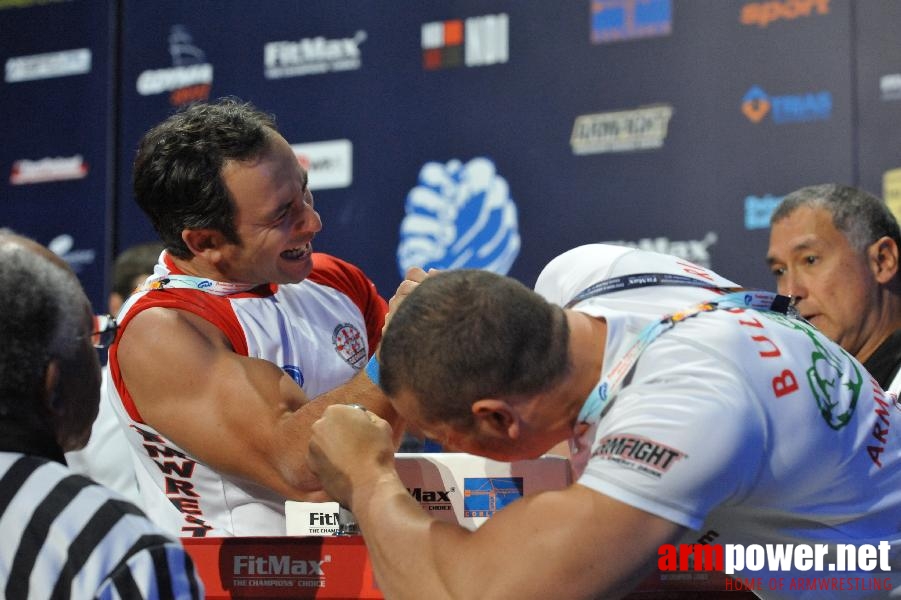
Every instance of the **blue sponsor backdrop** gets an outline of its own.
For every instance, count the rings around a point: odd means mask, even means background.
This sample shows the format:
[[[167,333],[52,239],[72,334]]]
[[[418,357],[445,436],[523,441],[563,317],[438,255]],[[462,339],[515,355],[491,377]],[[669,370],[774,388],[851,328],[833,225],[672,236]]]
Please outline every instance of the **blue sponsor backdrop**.
[[[0,60],[5,65],[0,90],[0,227],[9,227],[51,247],[74,267],[97,310],[106,308],[106,273],[113,234],[110,213],[113,197],[112,163],[115,153],[113,138],[114,101],[112,45],[115,41],[110,32],[115,13],[105,2],[73,2],[47,3],[21,8],[22,2],[0,3]]]
[[[679,254],[751,286],[772,287],[764,261],[769,210],[789,191],[804,185],[834,180],[856,184],[882,195],[885,174],[901,167],[901,52],[895,29],[901,21],[901,4],[895,0],[632,0],[369,2],[313,0],[103,2],[0,3],[0,54],[21,71],[24,57],[68,49],[91,48],[90,73],[2,84],[4,145],[0,153],[4,177],[0,221],[48,243],[62,234],[71,236],[69,252],[92,251],[97,257],[79,272],[98,307],[103,305],[107,254],[156,237],[131,197],[130,168],[138,138],[150,127],[186,102],[235,94],[276,115],[282,131],[306,166],[325,226],[314,246],[361,265],[389,297],[407,266],[418,262],[435,267],[471,266],[507,272],[531,286],[542,264],[560,251],[586,242],[613,241]],[[82,155],[90,170],[84,178],[13,185],[14,163]],[[71,172],[72,166],[57,160],[44,170]]]

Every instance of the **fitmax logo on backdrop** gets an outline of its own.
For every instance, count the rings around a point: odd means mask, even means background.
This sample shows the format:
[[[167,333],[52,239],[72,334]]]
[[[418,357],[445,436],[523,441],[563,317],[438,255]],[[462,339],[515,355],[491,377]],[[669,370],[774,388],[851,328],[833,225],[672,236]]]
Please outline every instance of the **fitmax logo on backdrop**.
[[[156,95],[169,92],[169,104],[176,107],[195,101],[204,101],[209,99],[213,77],[213,65],[207,62],[204,51],[194,45],[192,36],[183,25],[173,25],[168,38],[169,50],[173,63],[173,67],[143,71],[138,77],[136,83],[137,92],[142,96]]]
[[[266,43],[263,50],[264,62],[264,76],[268,79],[276,79],[361,69],[362,63],[360,45],[367,40],[367,31],[359,30],[351,37],[328,39],[322,36],[301,39],[297,41],[275,41]]]
[[[604,241],[600,243],[624,246],[649,251],[673,255],[706,268],[710,268],[712,262],[710,248],[718,242],[718,234],[713,231],[709,231],[701,240],[672,240],[667,237],[643,238],[636,241],[620,240]]]
[[[508,273],[520,250],[521,242],[518,226],[518,212],[505,179],[497,173],[495,164],[489,158],[477,157],[465,163],[455,159],[446,163],[428,162],[421,168],[417,184],[406,196],[405,214],[400,227],[400,240],[397,252],[398,265],[401,276],[412,266],[419,266],[425,269],[478,268],[504,275]]]
[[[770,95],[759,86],[753,85],[742,99],[741,109],[746,118],[753,123],[759,123],[769,115],[774,123],[781,124],[827,120],[831,117],[833,105],[832,94],[828,91],[821,91],[787,95]]]

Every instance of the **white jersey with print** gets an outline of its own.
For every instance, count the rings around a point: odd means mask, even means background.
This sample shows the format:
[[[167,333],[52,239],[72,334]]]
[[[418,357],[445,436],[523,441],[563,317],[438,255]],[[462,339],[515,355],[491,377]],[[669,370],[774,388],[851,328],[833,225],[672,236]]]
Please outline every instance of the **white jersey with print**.
[[[165,307],[192,312],[218,326],[225,334],[237,354],[271,361],[290,375],[311,399],[344,383],[363,368],[377,344],[387,306],[370,281],[358,269],[329,255],[316,253],[312,275],[298,284],[265,286],[224,296],[193,289],[170,287],[140,291],[130,297],[118,315],[120,330],[127,328],[133,316],[150,307]],[[126,432],[137,465],[137,476],[145,510],[153,521],[180,536],[232,535],[243,536],[285,535],[284,497],[251,482],[220,474],[144,422],[125,385],[117,359],[117,344],[112,344],[106,389]],[[178,272],[165,253],[150,282]],[[165,394],[165,381],[161,381],[159,393]]]
[[[901,410],[858,362],[804,321],[775,313],[741,309],[707,311],[677,324],[648,345],[593,432],[589,459],[577,482],[620,501],[691,529],[682,543],[753,544],[890,544],[891,572],[747,572],[752,576],[877,578],[897,594],[901,585]],[[733,286],[707,270],[666,255],[593,244],[564,254],[550,263],[536,284],[536,292],[563,306],[585,287],[602,280],[642,273],[693,273],[721,288]],[[607,320],[608,331],[602,379],[630,347],[646,324],[719,295],[709,288],[665,286],[627,289],[581,301],[574,309]],[[873,590],[871,581],[841,593],[841,597],[886,597],[886,590]],[[798,591],[767,592],[765,597],[802,597]]]

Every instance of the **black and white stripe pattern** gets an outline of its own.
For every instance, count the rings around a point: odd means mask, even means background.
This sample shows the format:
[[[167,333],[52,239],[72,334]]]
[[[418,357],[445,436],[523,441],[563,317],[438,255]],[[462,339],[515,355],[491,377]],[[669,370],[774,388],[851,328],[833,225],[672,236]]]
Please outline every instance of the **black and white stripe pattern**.
[[[190,559],[178,541],[155,526],[134,506],[87,478],[73,474],[61,464],[41,458],[8,452],[0,452],[0,585],[4,599],[133,599],[146,598],[198,599],[203,597],[203,588]]]

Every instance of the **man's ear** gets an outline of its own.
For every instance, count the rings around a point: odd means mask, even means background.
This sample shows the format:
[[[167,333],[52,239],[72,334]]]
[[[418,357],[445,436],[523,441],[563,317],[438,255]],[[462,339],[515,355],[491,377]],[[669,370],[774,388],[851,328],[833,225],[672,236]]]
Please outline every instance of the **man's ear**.
[[[44,397],[47,408],[52,413],[57,413],[61,407],[61,402],[57,393],[60,376],[60,370],[58,361],[54,359],[48,363],[45,373],[44,382]]]
[[[482,399],[473,403],[472,412],[475,418],[476,427],[483,435],[510,440],[517,440],[520,435],[520,418],[518,413],[508,402],[497,399]]]
[[[219,248],[226,242],[224,235],[220,232],[212,229],[184,229],[181,235],[182,239],[192,254],[200,256],[205,255],[210,258],[209,253],[218,252]]]
[[[883,236],[868,247],[868,255],[870,266],[875,278],[881,285],[889,282],[894,278],[898,271],[899,265],[899,249],[897,244],[890,236]]]

